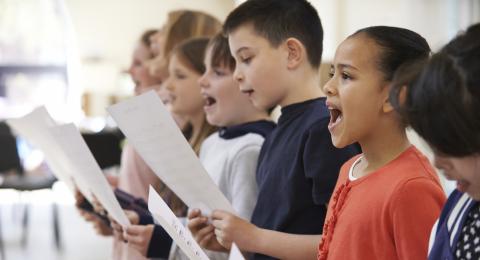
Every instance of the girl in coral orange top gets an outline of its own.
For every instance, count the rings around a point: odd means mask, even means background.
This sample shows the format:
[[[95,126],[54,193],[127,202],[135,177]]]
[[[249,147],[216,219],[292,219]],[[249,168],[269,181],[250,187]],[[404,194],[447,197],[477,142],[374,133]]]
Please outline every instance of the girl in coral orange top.
[[[410,259],[426,259],[427,255],[429,233],[445,201],[445,196],[438,179],[428,160],[408,141],[404,125],[387,99],[396,69],[405,64],[411,64],[428,59],[430,49],[424,38],[412,31],[400,28],[383,26],[367,27],[358,31],[346,39],[337,49],[331,71],[332,77],[324,87],[331,116],[329,127],[334,145],[340,148],[356,142],[360,143],[363,153],[353,158],[342,167],[333,196],[329,202],[326,220],[321,241],[319,246],[318,259]]]

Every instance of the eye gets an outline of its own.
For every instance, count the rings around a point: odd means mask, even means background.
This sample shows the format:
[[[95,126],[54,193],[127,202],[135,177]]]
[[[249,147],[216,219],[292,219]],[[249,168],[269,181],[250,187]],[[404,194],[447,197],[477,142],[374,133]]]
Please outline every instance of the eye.
[[[341,74],[343,80],[349,80],[353,78],[348,74],[349,73],[344,72],[342,72],[342,76]]]
[[[328,74],[329,76],[329,78],[333,78],[334,76],[334,71],[335,70],[331,69]]]
[[[213,71],[216,76],[224,76],[225,74],[222,70],[218,69],[214,69]]]
[[[252,56],[249,56],[245,57],[241,57],[241,62],[247,64],[249,64],[251,62],[252,58]]]
[[[187,77],[183,74],[179,73],[175,73],[175,77],[178,79],[184,79]]]

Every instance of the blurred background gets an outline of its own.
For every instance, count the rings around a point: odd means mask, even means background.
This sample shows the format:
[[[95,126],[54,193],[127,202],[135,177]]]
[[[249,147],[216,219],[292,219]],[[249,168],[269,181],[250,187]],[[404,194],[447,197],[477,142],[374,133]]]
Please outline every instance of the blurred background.
[[[106,116],[106,106],[133,95],[134,84],[127,71],[130,65],[131,55],[139,35],[147,29],[159,29],[166,20],[168,11],[179,9],[201,10],[223,20],[234,7],[244,1],[221,0],[0,0],[0,121],[26,114],[39,105],[45,105],[52,116],[59,122],[74,122],[87,133],[99,133],[112,123]],[[93,229],[78,217],[70,192],[47,174],[48,170],[42,163],[42,154],[20,138],[10,139],[5,137],[0,144],[0,259],[108,259],[111,248],[110,240],[94,234]],[[324,52],[321,70],[325,82],[336,47],[346,36],[363,27],[374,25],[388,25],[404,27],[416,31],[425,37],[435,51],[467,26],[480,20],[480,0],[469,0],[311,0],[321,16],[324,32]],[[8,185],[2,184],[4,176],[12,172],[35,176],[26,182]],[[109,158],[99,158],[102,168],[114,171],[120,150]],[[122,138],[110,135],[111,139],[104,142],[116,142]],[[412,140],[421,144],[421,140],[412,135]],[[0,124],[0,135],[7,136],[3,131]],[[447,192],[452,188],[445,182]]]

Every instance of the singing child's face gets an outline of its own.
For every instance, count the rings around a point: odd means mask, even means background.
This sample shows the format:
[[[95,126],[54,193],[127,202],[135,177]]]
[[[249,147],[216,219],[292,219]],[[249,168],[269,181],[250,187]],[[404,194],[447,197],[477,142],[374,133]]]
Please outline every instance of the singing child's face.
[[[139,43],[134,51],[132,59],[131,64],[128,71],[132,78],[134,82],[135,86],[134,90],[136,95],[141,94],[151,89],[153,85],[157,84],[159,79],[151,75],[149,71],[148,67],[146,63],[151,59],[151,53],[148,47],[147,47],[141,43]]]
[[[330,111],[330,122],[328,126],[334,146],[341,148],[353,143],[358,142],[367,141],[371,138],[375,138],[377,125],[382,121],[383,107],[384,103],[388,96],[388,87],[383,75],[377,64],[378,59],[381,54],[380,48],[374,41],[362,34],[348,38],[340,44],[337,49],[331,69],[331,79],[324,85],[324,91],[327,96],[327,105]]]
[[[468,193],[472,198],[476,200],[480,200],[480,156],[474,155],[463,157],[454,157],[445,155],[435,152],[434,155],[434,163],[437,168],[441,170],[444,175],[447,179],[457,181],[457,188],[459,191]]]
[[[245,114],[253,110],[247,108],[252,106],[248,96],[240,92],[238,85],[238,82],[234,81],[232,70],[226,66],[212,66],[212,48],[208,48],[205,57],[205,64],[206,70],[203,76],[198,80],[201,88],[201,92],[205,100],[204,110],[209,123],[216,126],[224,127],[236,125],[244,122],[244,119],[249,115]]]
[[[238,81],[240,90],[248,96],[256,107],[266,110],[278,104],[281,105],[285,98],[287,91],[284,80],[288,53],[282,47],[274,48],[266,38],[262,37],[255,32],[252,25],[242,25],[237,29],[230,33],[228,39],[231,52],[236,62],[236,68],[234,72],[234,79]]]
[[[181,116],[187,117],[198,114],[202,109],[204,101],[197,82],[201,75],[194,70],[185,65],[179,58],[178,54],[173,54],[169,63],[169,77],[166,83],[166,87],[169,92],[169,99],[171,112]]]

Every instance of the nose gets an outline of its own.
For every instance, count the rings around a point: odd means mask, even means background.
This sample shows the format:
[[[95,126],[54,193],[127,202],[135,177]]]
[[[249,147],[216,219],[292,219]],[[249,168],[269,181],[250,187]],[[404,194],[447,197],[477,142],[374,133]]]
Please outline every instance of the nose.
[[[209,83],[207,77],[207,72],[206,72],[198,79],[198,83],[201,89],[207,88],[209,87]]]
[[[235,70],[234,71],[233,76],[236,81],[240,83],[241,82],[244,80],[244,76],[242,72],[240,71],[239,66],[236,66]]]
[[[333,78],[330,78],[325,84],[323,88],[323,92],[325,93],[327,97],[329,96],[333,96],[337,94],[337,89],[333,80]]]
[[[164,83],[165,84],[165,88],[169,91],[173,91],[174,89],[174,85],[171,79],[170,80],[170,76]]]

